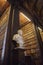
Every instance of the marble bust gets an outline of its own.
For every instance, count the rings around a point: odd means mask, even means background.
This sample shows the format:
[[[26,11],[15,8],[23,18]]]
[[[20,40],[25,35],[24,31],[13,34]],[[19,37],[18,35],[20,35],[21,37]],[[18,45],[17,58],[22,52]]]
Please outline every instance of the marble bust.
[[[23,34],[22,30],[18,30],[17,33],[18,34],[14,34],[13,39],[15,41],[19,44],[19,48],[23,48],[21,49],[25,48],[23,46],[24,42],[22,34]]]

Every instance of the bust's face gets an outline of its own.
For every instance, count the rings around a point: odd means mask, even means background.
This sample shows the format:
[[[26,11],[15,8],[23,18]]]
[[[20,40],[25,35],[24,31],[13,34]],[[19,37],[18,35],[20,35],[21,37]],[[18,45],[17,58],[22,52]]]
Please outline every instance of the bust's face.
[[[18,30],[18,34],[22,35],[23,31],[22,33],[22,30]]]

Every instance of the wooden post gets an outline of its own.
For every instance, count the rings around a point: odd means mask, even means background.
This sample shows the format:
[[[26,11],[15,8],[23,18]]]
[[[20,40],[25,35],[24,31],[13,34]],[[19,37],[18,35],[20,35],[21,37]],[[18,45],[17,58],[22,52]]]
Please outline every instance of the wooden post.
[[[12,36],[17,33],[18,29],[19,29],[20,25],[19,25],[19,9],[16,6],[13,11],[13,9]],[[18,60],[20,58],[18,57],[18,50],[14,50],[14,47],[13,47],[13,42],[12,42],[12,49],[13,50],[11,54],[11,56],[12,58],[11,59],[12,62],[11,62],[11,65],[14,64],[14,65],[17,65],[19,61]],[[13,37],[12,38],[13,38]],[[15,42],[14,43],[15,43]]]

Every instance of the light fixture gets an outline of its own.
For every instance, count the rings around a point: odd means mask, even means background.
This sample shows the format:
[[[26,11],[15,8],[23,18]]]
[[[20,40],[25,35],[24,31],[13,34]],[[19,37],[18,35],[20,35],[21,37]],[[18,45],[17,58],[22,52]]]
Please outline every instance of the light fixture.
[[[43,30],[39,27],[37,28],[41,31]]]
[[[28,21],[31,21],[28,17],[21,12],[19,13],[24,16]]]

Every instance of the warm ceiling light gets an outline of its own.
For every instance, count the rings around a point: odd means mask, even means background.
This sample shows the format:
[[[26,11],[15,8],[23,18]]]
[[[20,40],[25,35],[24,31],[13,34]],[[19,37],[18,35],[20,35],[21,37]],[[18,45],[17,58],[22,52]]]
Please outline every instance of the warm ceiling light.
[[[28,17],[21,12],[19,13],[24,16],[28,21],[31,21]]]
[[[43,30],[39,27],[37,28],[41,31]]]

